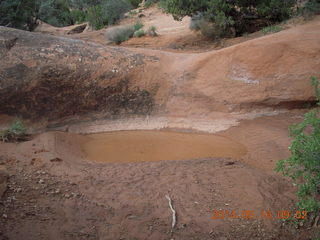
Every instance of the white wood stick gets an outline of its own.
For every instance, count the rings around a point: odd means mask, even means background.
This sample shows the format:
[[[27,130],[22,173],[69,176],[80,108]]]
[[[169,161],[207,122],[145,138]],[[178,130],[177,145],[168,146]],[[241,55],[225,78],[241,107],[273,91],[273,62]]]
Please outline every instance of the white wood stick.
[[[165,195],[166,198],[169,202],[169,206],[172,212],[172,228],[174,228],[176,224],[176,212],[173,207],[172,204],[172,202],[169,196],[167,195]]]

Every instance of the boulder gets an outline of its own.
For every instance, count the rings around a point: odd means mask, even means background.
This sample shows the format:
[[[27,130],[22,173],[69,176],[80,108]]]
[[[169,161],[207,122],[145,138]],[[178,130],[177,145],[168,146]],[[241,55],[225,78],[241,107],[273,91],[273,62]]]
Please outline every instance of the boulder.
[[[95,44],[86,43],[82,41],[1,27],[0,28],[0,108],[0,112],[10,115],[19,115],[26,118],[36,119],[44,117],[51,119],[57,119],[74,115],[95,112],[107,116],[116,116],[122,114],[149,114],[153,109],[154,103],[152,89],[155,85],[146,89],[130,81],[130,75],[142,71],[145,61],[158,61],[156,59],[124,49],[109,47],[105,47]]]

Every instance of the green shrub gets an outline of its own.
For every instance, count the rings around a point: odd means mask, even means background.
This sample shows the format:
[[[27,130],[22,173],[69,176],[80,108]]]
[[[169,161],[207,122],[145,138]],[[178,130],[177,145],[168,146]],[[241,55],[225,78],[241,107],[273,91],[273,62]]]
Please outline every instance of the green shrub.
[[[78,9],[74,9],[73,11],[72,9],[70,13],[74,23],[77,24],[82,23],[86,21],[87,21],[87,13],[83,11]]]
[[[125,26],[115,27],[108,30],[107,31],[106,33],[108,40],[117,44],[119,44],[130,39],[133,35],[135,31],[133,26],[129,25],[131,26]]]
[[[0,139],[5,142],[9,142],[23,140],[26,138],[26,133],[27,129],[22,122],[23,121],[17,120],[10,125],[8,129],[5,130],[0,132]]]
[[[61,27],[71,25],[73,24],[73,20],[71,15],[70,10],[69,2],[66,0],[44,0],[46,1],[41,1],[41,2],[37,16],[39,19],[49,24],[57,27]]]
[[[210,21],[208,20],[200,13],[192,17],[189,28],[192,30],[199,31],[206,37],[212,39],[219,39],[223,37],[228,37],[233,36],[234,32],[232,26],[234,23],[232,19],[230,17],[228,18],[223,14],[225,13],[220,12],[215,16],[215,20],[214,21]]]
[[[276,171],[280,172],[287,176],[291,177],[296,183],[298,187],[298,192],[297,192],[299,208],[317,214],[320,208],[320,203],[319,199],[320,191],[320,113],[319,108],[311,111],[305,115],[303,122],[292,126],[290,129],[291,136],[294,138],[290,147],[291,155],[288,159],[279,161],[277,164]],[[320,85],[318,80],[314,77],[312,77],[312,83],[315,88],[317,98],[319,102],[318,103],[320,106]]]
[[[134,10],[132,10],[129,12],[129,16],[132,17],[138,14],[138,11]]]
[[[123,17],[125,13],[132,9],[132,5],[126,0],[104,0],[98,5],[93,6],[88,9],[88,15],[87,17],[90,24],[94,29],[100,29],[107,25],[112,25],[114,24]]]
[[[143,29],[142,29],[135,31],[133,37],[135,37],[139,38],[145,35],[145,33]]]
[[[98,5],[88,8],[87,19],[89,23],[92,28],[97,30],[103,28],[106,24],[107,26],[108,22],[103,13],[101,5]]]
[[[135,8],[139,7],[139,5],[141,2],[141,0],[129,0],[130,4]]]
[[[307,19],[312,17],[317,14],[320,14],[320,1],[318,0],[309,0],[311,1],[307,1],[302,7],[303,8],[298,9],[298,15],[300,15],[306,18]]]
[[[18,0],[2,0],[0,3],[0,25],[10,27],[21,29],[31,31],[36,27],[36,17],[38,12],[39,6],[39,2],[35,0],[24,1]]]
[[[123,17],[125,13],[129,11],[133,8],[131,4],[128,0],[105,0],[101,3],[103,14],[109,26],[114,24]]]
[[[148,8],[157,3],[159,1],[157,0],[146,0],[144,7]]]
[[[150,36],[154,37],[159,35],[157,33],[156,30],[157,30],[156,26],[150,26],[147,31],[147,35]]]
[[[214,36],[240,36],[245,32],[250,33],[261,29],[266,26],[270,25],[272,23],[280,22],[290,17],[294,6],[297,0],[271,0],[273,1],[267,0],[248,1],[238,0],[233,1],[221,0],[200,0],[196,1],[188,0],[183,1],[181,0],[167,0],[165,6],[165,10],[173,15],[175,19],[180,20],[185,16],[195,16],[200,13],[205,21],[212,23],[211,28],[216,32]]]
[[[205,20],[203,15],[202,13],[198,13],[194,15],[191,18],[191,19],[189,27],[190,29],[196,31],[200,30],[200,28],[201,22]]]
[[[263,34],[267,34],[279,32],[283,30],[283,29],[282,27],[277,25],[272,25],[274,26],[269,26],[262,29],[261,31]]]
[[[144,25],[140,22],[137,22],[133,25],[134,31],[137,31],[143,28]]]

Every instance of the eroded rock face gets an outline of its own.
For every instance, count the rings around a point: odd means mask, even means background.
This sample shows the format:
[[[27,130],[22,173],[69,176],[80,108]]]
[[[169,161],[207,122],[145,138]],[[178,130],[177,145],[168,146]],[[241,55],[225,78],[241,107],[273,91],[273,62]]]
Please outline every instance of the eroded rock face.
[[[135,115],[159,115],[167,117],[188,118],[211,120],[217,117],[217,113],[241,113],[271,111],[278,109],[299,108],[315,103],[314,90],[310,83],[310,76],[320,77],[320,22],[314,22],[294,28],[249,41],[217,51],[196,54],[192,53],[172,53],[154,50],[113,47],[108,47],[84,41],[27,32],[0,27],[0,113],[36,119],[44,117],[50,120],[57,120],[72,116],[96,115],[100,118],[114,118]]]
[[[61,118],[77,114],[83,114],[91,112],[102,112],[109,117],[121,114],[148,114],[153,111],[154,103],[152,89],[145,89],[133,84],[128,80],[133,72],[142,69],[147,56],[116,48],[103,48],[99,45],[89,44],[79,41],[32,33],[0,27],[0,55],[1,59],[0,66],[0,112],[12,115],[18,114],[23,117],[32,118],[47,117],[51,119]]]

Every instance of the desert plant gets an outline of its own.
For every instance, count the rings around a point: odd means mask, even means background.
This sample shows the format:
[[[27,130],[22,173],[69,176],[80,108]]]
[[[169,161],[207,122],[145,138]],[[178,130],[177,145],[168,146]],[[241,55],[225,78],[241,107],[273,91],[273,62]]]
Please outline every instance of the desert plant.
[[[140,22],[137,22],[133,25],[134,31],[137,31],[143,28],[144,25]]]
[[[132,9],[132,5],[126,0],[102,0],[100,4],[93,6],[88,9],[88,13],[87,18],[88,20],[90,25],[95,29],[100,29],[104,27],[106,25],[112,25],[114,24],[123,17],[125,13]]]
[[[133,37],[135,37],[139,38],[145,35],[145,33],[143,29],[141,29],[136,31],[135,31],[133,35]]]
[[[0,25],[10,27],[26,30],[32,31],[36,26],[36,18],[39,8],[39,3],[35,0],[26,1],[16,0],[0,0]]]
[[[304,120],[300,123],[292,126],[290,129],[291,136],[294,138],[290,147],[291,155],[288,159],[279,161],[276,167],[276,171],[283,173],[284,175],[292,178],[298,186],[297,197],[298,195],[298,207],[311,213],[317,214],[320,209],[320,158],[320,112],[318,108],[305,114]],[[316,95],[319,106],[320,98],[320,82],[314,77],[312,77],[312,84],[315,88]]]
[[[119,44],[130,39],[133,35],[135,31],[133,26],[132,25],[128,25],[126,26],[115,27],[110,29],[106,32],[106,33],[108,40],[117,44]]]
[[[87,19],[87,13],[83,11],[78,9],[74,9],[73,11],[72,9],[70,13],[73,21],[73,22],[77,24],[85,22]]]
[[[262,29],[261,32],[266,35],[267,34],[279,32],[283,30],[283,28],[282,27],[277,25],[272,25],[274,26],[269,26]]]
[[[158,35],[156,31],[157,30],[156,26],[150,26],[147,31],[147,35],[150,36],[154,37]]]
[[[320,14],[320,1],[318,0],[310,0],[306,2],[302,7],[298,9],[298,15],[300,15],[307,19],[311,18],[316,14]]]
[[[138,11],[134,10],[130,10],[132,11],[129,11],[129,16],[132,17],[138,14]]]
[[[180,0],[167,0],[165,6],[166,6],[165,10],[173,15],[175,19],[180,20],[185,16],[194,16],[200,13],[206,21],[213,23],[212,28],[217,31],[216,36],[240,36],[245,32],[250,33],[258,30],[273,23],[280,22],[290,17],[296,0],[289,0],[285,1],[281,0],[265,0],[249,1],[237,0],[233,1],[221,0],[201,0],[197,1],[187,0],[182,1]]]
[[[125,13],[129,11],[133,8],[131,4],[128,0],[105,0],[101,3],[103,14],[109,26],[114,24],[123,17]]]
[[[140,7],[139,6],[139,5],[141,2],[141,0],[129,0],[129,1],[134,8]]]
[[[69,3],[67,0],[44,0],[46,1],[41,1],[41,2],[38,13],[37,14],[37,18],[38,18],[43,21],[54,26],[61,27],[73,24],[73,21],[72,16],[70,12],[70,8]]]
[[[189,28],[192,30],[199,31],[206,37],[212,39],[219,39],[223,37],[226,37],[233,36],[234,32],[232,27],[231,26],[234,24],[232,19],[230,17],[228,18],[221,12],[215,16],[215,20],[214,21],[210,21],[206,19],[203,15],[203,14],[199,13],[192,17]]]
[[[203,14],[199,12],[199,13],[196,14],[191,17],[191,19],[189,27],[190,29],[196,31],[200,30],[200,27],[201,23],[204,19],[204,18]]]
[[[5,142],[9,142],[23,140],[26,138],[26,133],[27,129],[26,128],[21,120],[15,120],[9,127],[9,128],[5,130],[0,132],[0,139]]]
[[[146,0],[144,7],[148,8],[157,3],[159,1],[157,0]]]
[[[107,26],[108,22],[106,18],[104,17],[101,5],[95,5],[97,6],[93,6],[88,9],[87,18],[88,21],[91,27],[97,30],[103,28],[106,24]]]

